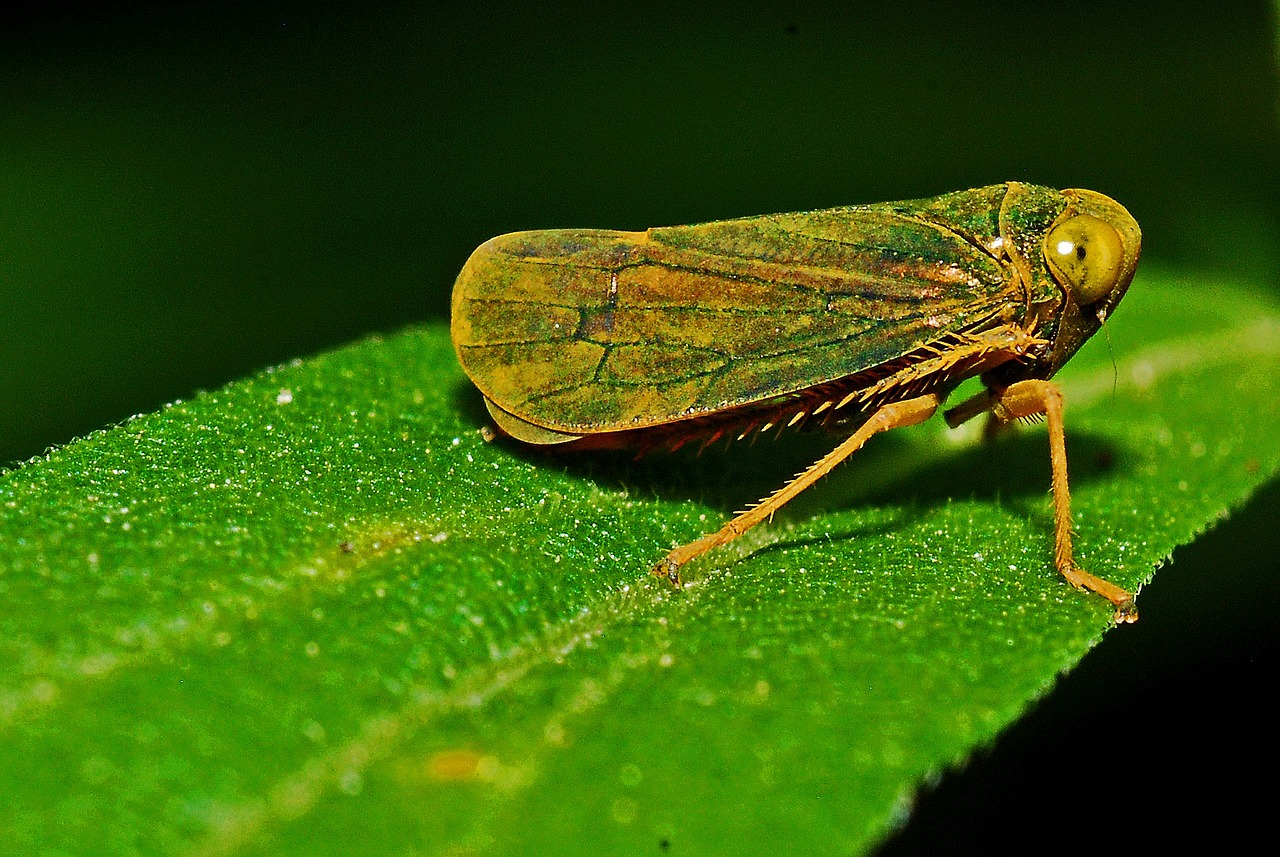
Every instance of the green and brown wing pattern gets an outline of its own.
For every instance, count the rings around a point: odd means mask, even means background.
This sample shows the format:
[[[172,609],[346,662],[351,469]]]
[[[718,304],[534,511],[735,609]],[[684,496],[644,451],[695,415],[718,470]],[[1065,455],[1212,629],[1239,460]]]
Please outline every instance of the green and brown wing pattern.
[[[957,210],[938,199],[767,216],[637,232],[557,230],[500,235],[477,249],[458,277],[453,296],[453,336],[463,368],[490,402],[530,423],[563,432],[588,434],[657,425],[757,402],[848,376],[889,361],[947,334],[969,330],[1026,304],[1017,282],[997,258],[999,201],[1004,186],[966,192],[967,220],[951,225],[937,213]]]

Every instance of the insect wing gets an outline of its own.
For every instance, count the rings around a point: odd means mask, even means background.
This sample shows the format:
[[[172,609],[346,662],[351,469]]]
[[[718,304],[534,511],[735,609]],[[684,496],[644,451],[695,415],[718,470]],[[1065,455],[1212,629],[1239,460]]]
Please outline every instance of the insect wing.
[[[947,196],[930,200],[843,208],[630,232],[556,230],[502,235],[477,249],[459,277],[454,293],[453,336],[464,368],[489,401],[524,421],[559,431],[584,434],[656,425],[758,402],[851,375],[892,360],[946,334],[975,328],[1026,300],[988,245],[996,240],[997,199],[964,199],[966,220],[958,226],[947,222]],[[995,195],[994,188],[964,193]]]

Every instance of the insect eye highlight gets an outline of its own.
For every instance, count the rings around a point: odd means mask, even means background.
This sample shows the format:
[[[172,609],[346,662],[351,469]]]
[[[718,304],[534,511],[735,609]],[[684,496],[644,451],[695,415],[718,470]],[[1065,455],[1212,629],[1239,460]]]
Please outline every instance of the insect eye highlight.
[[[1088,214],[1079,214],[1063,221],[1052,228],[1044,240],[1044,253],[1049,267],[1058,280],[1069,290],[1079,305],[1088,306],[1108,296],[1116,286],[1121,276],[1124,260],[1123,242],[1117,230],[1104,220]]]

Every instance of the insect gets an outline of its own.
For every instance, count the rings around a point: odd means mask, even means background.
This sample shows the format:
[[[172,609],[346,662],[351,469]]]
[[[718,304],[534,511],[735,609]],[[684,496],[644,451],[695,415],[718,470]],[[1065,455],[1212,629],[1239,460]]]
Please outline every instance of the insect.
[[[493,238],[474,251],[456,281],[452,302],[452,336],[461,365],[479,390],[498,429],[522,443],[582,448],[677,446],[692,438],[736,438],[794,427],[822,427],[845,435],[835,449],[719,530],[673,550],[653,569],[678,587],[682,565],[760,523],[883,430],[919,423],[933,415],[960,381],[980,375],[985,391],[945,412],[951,427],[986,412],[993,426],[1043,415],[1048,425],[1054,506],[1054,565],[1067,581],[1111,601],[1117,623],[1137,619],[1133,594],[1080,568],[1074,560],[1061,391],[1050,379],[1114,310],[1132,279],[1140,255],[1141,229],[1124,207],[1100,193],[1010,182],[923,199],[755,217],[636,232],[568,229],[511,233]]]

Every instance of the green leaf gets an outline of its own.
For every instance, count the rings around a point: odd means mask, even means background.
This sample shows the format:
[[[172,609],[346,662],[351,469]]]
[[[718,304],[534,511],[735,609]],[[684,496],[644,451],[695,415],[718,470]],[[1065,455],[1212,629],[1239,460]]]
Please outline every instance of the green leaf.
[[[1110,606],[1070,587],[1053,573],[1046,437],[1036,427],[981,445],[977,428],[948,432],[937,422],[883,437],[767,526],[692,566],[692,585],[676,593],[647,574],[666,548],[710,530],[832,444],[818,435],[734,447],[731,454],[557,457],[482,439],[483,409],[456,367],[446,330],[434,325],[289,364],[81,440],[0,477],[0,836],[18,852],[254,854],[306,853],[693,854],[863,851],[908,814],[917,784],[992,739],[1110,627]],[[1247,290],[1145,270],[1107,330],[1115,360],[1095,341],[1063,373],[1079,559],[1091,570],[1131,588],[1280,469],[1280,309]]]

